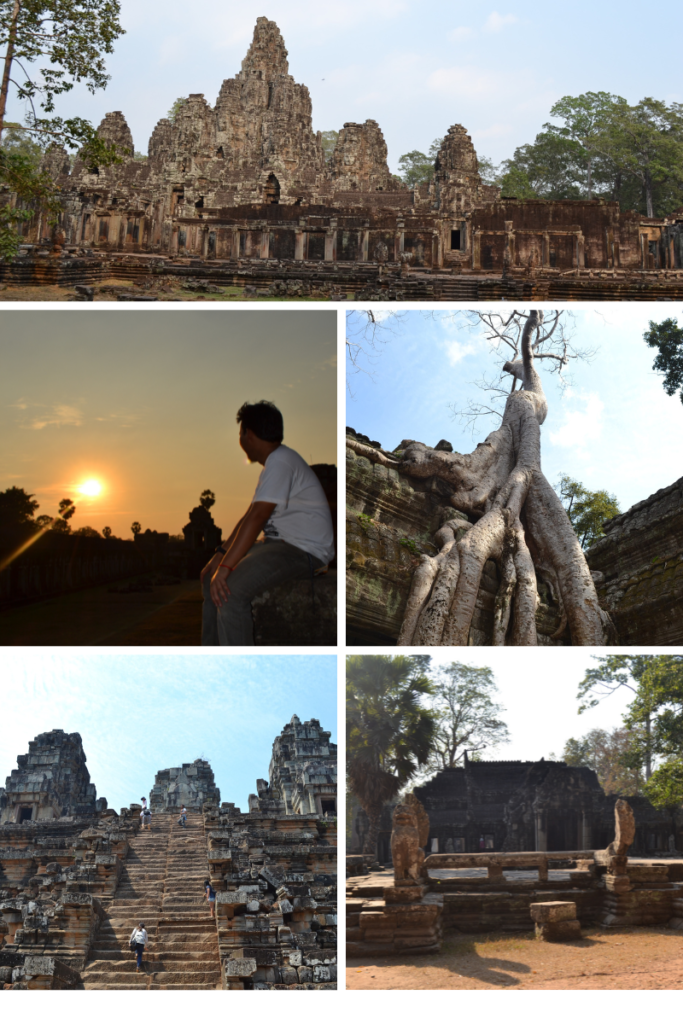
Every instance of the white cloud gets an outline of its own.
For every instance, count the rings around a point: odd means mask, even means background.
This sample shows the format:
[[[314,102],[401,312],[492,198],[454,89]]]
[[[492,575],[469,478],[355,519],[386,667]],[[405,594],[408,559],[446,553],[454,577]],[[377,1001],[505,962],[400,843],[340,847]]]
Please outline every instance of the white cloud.
[[[52,407],[51,412],[35,419],[30,423],[30,429],[39,430],[52,426],[61,427],[66,426],[79,427],[83,425],[83,418],[81,412],[77,408],[65,405],[57,405]]]
[[[467,356],[477,351],[476,345],[471,342],[460,342],[455,340],[445,341],[445,347],[448,360],[450,365],[454,366]]]
[[[499,32],[506,26],[516,23],[519,19],[513,14],[501,15],[495,11],[491,13],[486,21],[484,28],[486,32]]]
[[[473,37],[476,34],[472,28],[464,26],[459,26],[452,30],[447,34],[447,38],[452,41],[457,42]]]
[[[599,439],[602,432],[602,416],[605,406],[596,392],[571,394],[570,400],[581,403],[581,407],[565,411],[564,422],[556,432],[550,432],[549,437],[551,443],[560,447],[571,448],[581,448],[594,443]]]

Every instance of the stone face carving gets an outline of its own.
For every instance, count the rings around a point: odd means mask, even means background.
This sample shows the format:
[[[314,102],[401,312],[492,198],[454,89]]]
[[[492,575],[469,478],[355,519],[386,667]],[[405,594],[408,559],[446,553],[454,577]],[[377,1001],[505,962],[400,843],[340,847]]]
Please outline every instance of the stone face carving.
[[[408,882],[418,883],[425,875],[424,863],[425,857],[423,847],[427,841],[429,833],[429,819],[420,801],[411,793],[394,810],[391,846],[395,882]]]

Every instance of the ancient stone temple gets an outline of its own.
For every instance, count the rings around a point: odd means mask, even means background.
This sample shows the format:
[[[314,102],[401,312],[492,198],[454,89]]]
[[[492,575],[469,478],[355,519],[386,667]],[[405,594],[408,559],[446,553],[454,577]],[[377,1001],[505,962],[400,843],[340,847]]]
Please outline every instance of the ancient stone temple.
[[[209,763],[201,759],[157,773],[151,794],[152,830],[141,830],[139,803],[116,812],[96,796],[87,774],[80,736],[56,730],[37,737],[0,794],[0,987],[16,989],[194,989],[330,989],[336,987],[336,816],[314,806],[337,798],[327,782],[335,776],[334,747],[316,719],[302,724],[295,715],[276,742],[274,784],[283,786],[277,796],[243,813],[231,803],[222,803]],[[153,951],[139,974],[127,943],[132,925],[144,919]],[[216,917],[210,916],[203,889],[209,877],[217,894]],[[34,794],[33,805],[55,812],[30,818],[19,811],[29,803],[27,794]],[[182,802],[189,808],[185,828],[177,819]]]
[[[215,786],[214,774],[208,761],[198,759],[191,763],[187,763],[179,767],[162,770],[156,774],[154,785],[150,793],[150,807],[153,813],[174,812],[184,804],[188,810],[201,811],[205,804],[218,804],[220,800],[220,790]]]
[[[135,157],[134,142],[122,111],[107,114],[97,131],[116,146],[123,162],[108,167],[92,166],[77,158],[72,169],[65,151],[55,146],[46,153],[43,166],[62,190],[64,210],[55,233],[41,214],[25,227],[28,246],[3,276],[18,281],[98,281],[106,272],[125,278],[170,275],[262,289],[264,294],[380,293],[387,298],[460,299],[536,296],[540,298],[629,297],[637,284],[659,295],[680,295],[683,278],[683,218],[648,218],[604,200],[502,200],[496,187],[483,184],[471,138],[460,123],[448,128],[435,161],[433,181],[409,189],[389,171],[386,145],[378,122],[344,123],[330,158],[326,160],[320,133],[313,132],[310,92],[290,75],[285,43],[275,22],[260,16],[239,73],[224,81],[213,107],[202,94],[189,94],[170,119],[160,119],[149,141],[147,157]]]
[[[262,779],[257,780],[257,795],[249,798],[249,810],[263,810],[269,807],[286,814],[307,814],[336,815],[336,788],[337,782],[336,745],[329,742],[330,732],[323,731],[317,718],[303,724],[295,714],[274,742],[268,782]]]
[[[96,802],[96,787],[91,783],[81,739],[78,733],[67,734],[61,729],[39,735],[29,743],[29,752],[17,758],[18,766],[7,779],[5,789],[0,789],[0,823],[22,823],[28,821],[47,821],[73,815],[89,814],[106,808],[106,800]]]

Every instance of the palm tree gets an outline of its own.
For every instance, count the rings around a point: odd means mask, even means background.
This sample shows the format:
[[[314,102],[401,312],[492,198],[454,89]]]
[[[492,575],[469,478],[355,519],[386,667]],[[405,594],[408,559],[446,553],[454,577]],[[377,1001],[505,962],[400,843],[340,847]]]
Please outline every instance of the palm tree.
[[[421,707],[422,698],[434,691],[426,672],[430,663],[430,656],[383,656],[361,655],[347,657],[347,774],[349,788],[368,815],[369,829],[363,852],[375,857],[382,809],[425,763],[429,755],[436,725],[432,711]]]

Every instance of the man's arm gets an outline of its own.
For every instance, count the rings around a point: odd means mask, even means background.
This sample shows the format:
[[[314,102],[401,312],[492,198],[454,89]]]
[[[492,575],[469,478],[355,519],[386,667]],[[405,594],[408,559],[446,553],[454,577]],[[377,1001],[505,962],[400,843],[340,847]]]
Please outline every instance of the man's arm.
[[[249,550],[254,543],[276,507],[276,503],[264,502],[254,502],[240,522],[235,534],[231,536],[231,543],[220,564],[216,569],[211,581],[211,597],[218,608],[228,599],[230,593],[227,583],[230,573]]]
[[[208,574],[212,577],[221,561],[227,558],[227,554],[216,552],[200,573],[200,584],[203,584],[204,577]],[[228,551],[248,513],[245,513],[237,523],[227,540],[221,542],[221,546],[223,546],[226,552]]]

